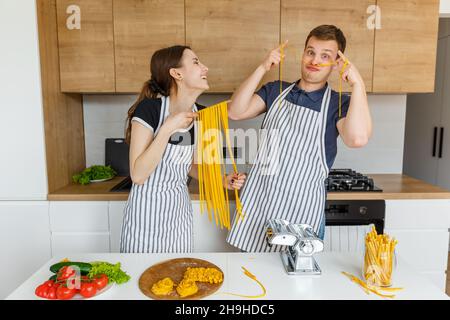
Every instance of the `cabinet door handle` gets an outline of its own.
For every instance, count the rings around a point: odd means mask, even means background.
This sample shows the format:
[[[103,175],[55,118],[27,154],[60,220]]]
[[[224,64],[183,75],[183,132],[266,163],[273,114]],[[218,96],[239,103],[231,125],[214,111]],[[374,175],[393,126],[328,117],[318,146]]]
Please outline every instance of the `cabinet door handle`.
[[[440,134],[439,151],[439,158],[442,158],[443,146],[444,133],[444,129],[442,126],[440,129]]]
[[[434,127],[433,142],[432,157],[435,157],[436,155],[436,149],[437,135],[438,127]]]

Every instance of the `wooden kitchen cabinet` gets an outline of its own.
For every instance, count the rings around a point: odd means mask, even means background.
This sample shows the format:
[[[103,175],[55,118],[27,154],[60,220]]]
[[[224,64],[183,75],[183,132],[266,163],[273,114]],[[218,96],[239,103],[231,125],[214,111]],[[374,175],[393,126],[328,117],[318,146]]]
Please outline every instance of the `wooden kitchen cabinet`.
[[[173,0],[169,1],[151,0],[114,0],[114,29],[115,51],[116,79],[116,92],[125,93],[140,92],[144,82],[150,78],[150,59],[154,52],[161,48],[176,45],[184,45],[185,41],[184,0]]]
[[[370,92],[372,88],[373,58],[374,38],[375,31],[367,29],[367,20],[369,16],[367,13],[368,6],[375,5],[376,0],[345,0],[337,2],[331,0],[317,1],[281,0],[281,41],[289,40],[286,52],[286,58],[284,70],[284,79],[288,81],[295,81],[301,77],[300,70],[300,63],[304,50],[306,38],[311,30],[316,27],[323,24],[332,24],[341,29],[347,39],[346,48],[344,53],[349,60],[357,67],[361,74],[366,86],[366,90]],[[334,90],[338,90],[338,72],[334,71],[330,80],[330,84]],[[344,83],[343,91],[350,91],[350,87]]]
[[[112,0],[57,0],[57,20],[61,92],[81,92],[85,93],[98,92],[115,92],[113,23]]]
[[[381,28],[376,30],[374,58],[373,92],[386,93],[427,92],[433,92],[434,88],[439,12],[439,0],[419,0],[415,1],[407,0],[392,1],[388,0],[377,0],[381,16]]]
[[[280,7],[280,0],[266,0],[263,5],[260,0],[238,0],[234,1],[224,0],[211,1],[207,0],[186,0],[186,42],[196,53],[201,61],[209,68],[208,77],[211,92],[233,92],[257,67],[271,49],[278,45],[279,41]],[[262,83],[278,79],[278,69],[274,68],[263,80]]]

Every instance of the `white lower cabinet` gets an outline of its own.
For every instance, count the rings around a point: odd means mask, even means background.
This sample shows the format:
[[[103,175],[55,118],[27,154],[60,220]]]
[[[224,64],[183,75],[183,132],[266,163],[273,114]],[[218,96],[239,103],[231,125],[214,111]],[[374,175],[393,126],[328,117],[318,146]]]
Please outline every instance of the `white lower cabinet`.
[[[199,201],[192,201],[193,212],[194,238],[194,252],[228,252],[239,251],[225,241],[228,231],[226,228],[220,229],[220,227],[215,225],[215,221],[209,221],[207,213],[201,214]],[[126,201],[110,201],[109,206],[110,236],[110,244],[111,252],[119,252],[120,244],[120,237],[123,218]],[[231,202],[230,211],[231,209],[231,214],[234,214],[235,203]]]
[[[0,201],[0,241],[1,263],[0,274],[0,299],[4,299],[8,295],[51,258],[50,231],[48,209],[48,201]]]
[[[120,252],[120,239],[122,223],[124,214],[124,209],[127,201],[109,201],[109,210],[110,232],[110,246],[111,252],[116,253]]]
[[[52,232],[52,256],[63,256],[70,259],[70,254],[89,253],[101,253],[110,252],[110,236],[109,232],[98,233],[76,232],[66,233]]]
[[[70,260],[70,254],[81,253],[104,252],[110,252],[110,232],[108,208],[108,201],[51,201],[49,207],[51,238],[52,256],[67,256]]]
[[[220,226],[216,226],[214,218],[213,216],[211,222],[206,211],[201,215],[200,201],[192,201],[193,213],[194,235],[194,252],[232,252],[239,251],[238,249],[230,245],[226,241],[228,230],[225,228],[221,229]],[[235,209],[235,201],[230,201],[231,222],[232,222]]]
[[[401,260],[407,263],[419,273],[429,279],[445,292],[446,284],[446,275],[449,245],[450,211],[450,200],[388,200],[386,203],[386,211],[385,232],[398,240],[398,243],[396,252]]]

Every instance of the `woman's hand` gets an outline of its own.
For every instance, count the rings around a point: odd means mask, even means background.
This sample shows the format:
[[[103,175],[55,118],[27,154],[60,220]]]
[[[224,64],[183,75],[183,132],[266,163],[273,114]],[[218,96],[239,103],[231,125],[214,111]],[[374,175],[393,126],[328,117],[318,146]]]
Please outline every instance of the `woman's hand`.
[[[283,44],[272,50],[269,53],[261,65],[267,73],[273,66],[277,66],[285,56],[284,53],[282,56],[281,51],[287,45],[288,41],[287,39]]]
[[[246,174],[242,173],[235,173],[227,175],[224,178],[224,187],[230,190],[234,190],[235,189],[240,190],[244,183],[246,178]]]
[[[165,121],[163,125],[164,128],[171,134],[181,129],[185,129],[191,125],[192,121],[199,115],[195,112],[178,112],[169,116]]]

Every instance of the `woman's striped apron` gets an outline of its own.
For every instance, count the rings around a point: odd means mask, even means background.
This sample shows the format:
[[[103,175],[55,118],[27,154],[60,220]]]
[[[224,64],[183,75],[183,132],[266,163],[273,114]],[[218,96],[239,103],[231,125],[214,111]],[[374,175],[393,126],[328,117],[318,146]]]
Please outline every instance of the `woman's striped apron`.
[[[188,173],[191,168],[193,157],[194,145],[174,145],[169,142],[159,164],[143,185],[133,184],[125,209],[122,228],[120,248],[120,252],[127,253],[180,253],[193,252],[193,215],[190,197],[187,186]],[[155,132],[155,137],[169,112],[169,97],[163,97],[158,127]],[[197,111],[195,104],[192,110]]]
[[[227,238],[227,242],[247,252],[269,252],[281,250],[278,246],[268,247],[265,238],[265,222],[270,219],[284,219],[292,223],[305,223],[311,225],[317,234],[324,215],[324,210],[326,198],[325,181],[329,170],[326,162],[325,145],[325,138],[326,122],[331,93],[330,86],[326,88],[322,101],[320,112],[288,102],[285,98],[289,92],[295,85],[295,82],[282,92],[273,103],[269,109],[263,121],[262,127],[267,133],[261,140],[256,158],[243,189],[241,199],[245,216],[244,220],[233,224],[232,228]],[[268,162],[275,166],[271,171],[266,168]]]

